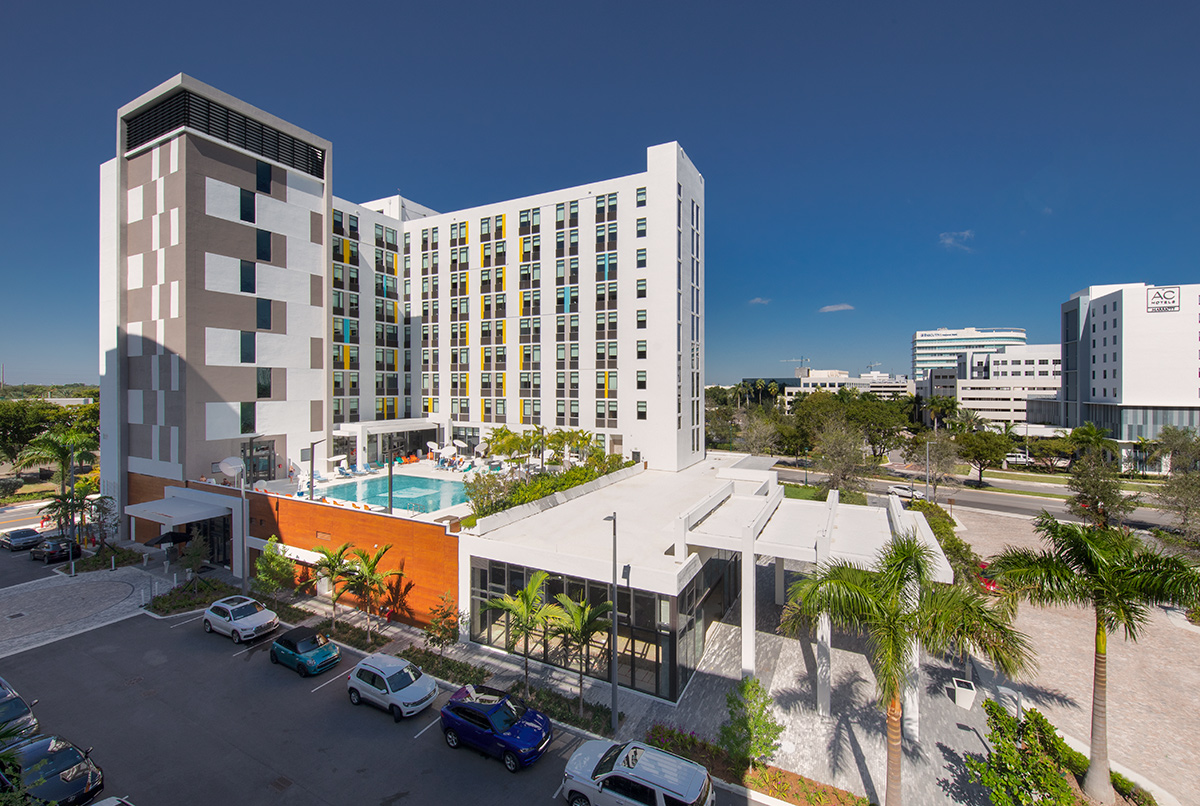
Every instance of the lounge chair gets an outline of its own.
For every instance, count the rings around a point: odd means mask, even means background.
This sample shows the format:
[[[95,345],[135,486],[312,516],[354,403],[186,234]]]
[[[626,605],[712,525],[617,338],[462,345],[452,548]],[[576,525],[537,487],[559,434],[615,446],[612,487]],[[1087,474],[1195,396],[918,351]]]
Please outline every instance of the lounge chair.
[[[363,465],[356,465],[351,468],[351,472],[355,475],[359,475],[359,476],[372,474],[375,471]]]
[[[354,478],[354,475],[345,468],[339,466],[335,468],[338,478]]]

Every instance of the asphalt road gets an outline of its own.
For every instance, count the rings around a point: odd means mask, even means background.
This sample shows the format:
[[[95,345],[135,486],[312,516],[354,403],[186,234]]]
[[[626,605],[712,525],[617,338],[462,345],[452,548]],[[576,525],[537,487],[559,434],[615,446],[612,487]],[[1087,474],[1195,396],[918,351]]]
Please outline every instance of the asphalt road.
[[[449,750],[437,724],[438,710],[449,695],[444,690],[430,708],[398,724],[386,713],[367,706],[353,707],[347,699],[345,677],[359,656],[345,651],[340,666],[319,677],[306,679],[268,661],[269,638],[247,648],[203,631],[196,615],[160,621],[141,615],[5,659],[3,675],[26,696],[40,699],[36,712],[45,731],[58,732],[81,747],[94,747],[93,757],[106,773],[105,794],[127,795],[137,805],[208,806],[225,803],[241,806],[464,803],[481,804],[550,803],[570,754],[583,739],[560,728],[547,754],[530,768],[510,775],[500,763],[469,750]],[[748,802],[722,791],[717,802],[724,806]]]
[[[941,487],[938,492],[938,503],[949,510],[953,506],[948,502],[953,499],[954,505],[1034,518],[1044,510],[1059,520],[1078,521],[1075,517],[1069,514],[1062,499],[1023,495],[995,490],[980,490],[964,487],[949,489]],[[1146,507],[1138,507],[1125,522],[1130,526],[1139,529],[1163,528],[1172,524],[1172,517],[1162,510]],[[897,482],[868,480],[869,503],[874,504],[886,495],[887,488]],[[804,483],[806,471],[777,466],[776,470],[780,480],[795,483]],[[810,484],[819,476],[810,470],[808,476]],[[914,487],[923,492],[924,483],[914,481]]]

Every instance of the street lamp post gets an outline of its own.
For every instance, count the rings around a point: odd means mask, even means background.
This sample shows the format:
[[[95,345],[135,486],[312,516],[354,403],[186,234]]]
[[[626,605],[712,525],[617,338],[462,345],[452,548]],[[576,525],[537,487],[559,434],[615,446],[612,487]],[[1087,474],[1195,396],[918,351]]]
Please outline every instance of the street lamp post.
[[[393,514],[393,461],[394,457],[393,438],[393,434],[390,433],[386,435],[387,439],[387,446],[384,452],[386,458],[388,470],[388,497],[387,514]]]
[[[610,516],[606,516],[604,520],[611,521],[613,526],[612,539],[613,554],[612,559],[612,611],[610,615],[611,673],[611,683],[612,701],[611,706],[613,734],[615,738],[618,727],[618,660],[617,637],[617,594],[618,586],[617,541],[617,515],[615,511]]]

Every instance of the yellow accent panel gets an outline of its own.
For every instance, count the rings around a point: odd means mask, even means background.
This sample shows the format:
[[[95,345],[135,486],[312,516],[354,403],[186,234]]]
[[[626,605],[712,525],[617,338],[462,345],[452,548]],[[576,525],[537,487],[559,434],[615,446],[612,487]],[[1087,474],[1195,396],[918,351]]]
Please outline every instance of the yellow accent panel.
[[[460,224],[460,239],[467,240],[468,238],[468,222],[465,221]]]
[[[605,377],[604,391],[606,399],[608,397],[609,389],[609,373],[606,372],[604,377]]]
[[[349,241],[343,238],[342,243],[342,262],[348,262],[349,248]]]

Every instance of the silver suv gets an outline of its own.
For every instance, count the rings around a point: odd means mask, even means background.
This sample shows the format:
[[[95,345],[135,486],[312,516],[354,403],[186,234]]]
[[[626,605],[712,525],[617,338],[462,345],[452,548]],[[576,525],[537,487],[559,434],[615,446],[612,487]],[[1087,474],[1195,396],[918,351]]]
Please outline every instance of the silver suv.
[[[564,795],[571,806],[715,806],[715,793],[711,778],[701,765],[662,750],[637,742],[616,744],[593,739],[582,744],[568,761],[562,784],[554,796]]]
[[[236,595],[217,600],[204,611],[203,626],[205,632],[217,632],[231,637],[234,643],[239,643],[265,635],[277,629],[278,621],[276,614],[252,598]]]

